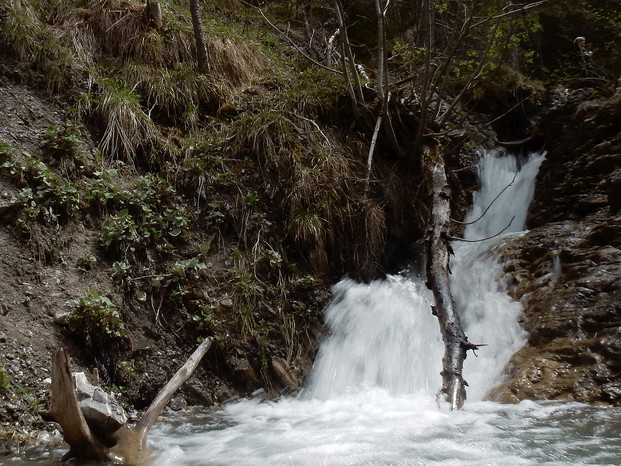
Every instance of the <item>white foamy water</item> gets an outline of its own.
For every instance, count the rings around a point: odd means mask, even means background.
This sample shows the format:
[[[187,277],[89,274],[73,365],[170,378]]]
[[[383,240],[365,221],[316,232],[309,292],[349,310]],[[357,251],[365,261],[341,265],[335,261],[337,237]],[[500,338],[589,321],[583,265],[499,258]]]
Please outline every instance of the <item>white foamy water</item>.
[[[334,299],[324,312],[330,334],[321,345],[309,382],[299,397],[270,402],[246,400],[212,411],[198,409],[170,417],[155,424],[149,437],[157,465],[313,465],[514,465],[621,464],[621,408],[594,408],[577,404],[540,404],[526,401],[516,405],[501,405],[481,399],[501,379],[503,366],[523,342],[525,337],[516,320],[521,308],[502,291],[502,271],[498,262],[498,246],[510,235],[520,234],[532,194],[535,174],[543,156],[533,156],[479,222],[468,227],[465,237],[473,240],[495,235],[516,217],[502,236],[480,243],[455,242],[451,285],[469,341],[488,344],[465,360],[464,376],[470,385],[464,409],[455,413],[436,402],[435,394],[441,384],[441,359],[444,350],[436,318],[430,314],[432,297],[420,278],[402,275],[364,285],[347,279],[334,286]],[[501,190],[511,182],[518,168],[512,159],[490,152],[481,158],[481,187],[467,220],[477,219]]]
[[[481,400],[500,378],[503,369],[513,354],[524,344],[526,335],[517,322],[522,307],[507,295],[504,288],[502,266],[499,260],[499,248],[508,237],[518,234],[524,230],[528,208],[533,196],[536,175],[545,155],[533,154],[519,169],[515,159],[500,152],[491,151],[483,155],[479,166],[480,190],[473,196],[473,206],[465,219],[465,223],[474,222],[466,226],[464,237],[468,241],[486,240],[478,242],[454,242],[453,247],[455,255],[451,262],[451,289],[462,320],[463,329],[471,343],[487,345],[478,349],[476,358],[471,351],[464,363],[464,376],[469,384],[467,395],[469,400]]]
[[[348,279],[342,281],[333,288],[335,298],[325,312],[325,321],[331,332],[331,336],[322,343],[308,385],[300,396],[304,399],[317,398],[327,400],[346,395],[379,388],[394,396],[417,393],[423,395],[433,394],[437,388],[443,350],[437,319],[430,312],[433,297],[421,280],[398,276],[394,276],[367,284],[356,283]]]

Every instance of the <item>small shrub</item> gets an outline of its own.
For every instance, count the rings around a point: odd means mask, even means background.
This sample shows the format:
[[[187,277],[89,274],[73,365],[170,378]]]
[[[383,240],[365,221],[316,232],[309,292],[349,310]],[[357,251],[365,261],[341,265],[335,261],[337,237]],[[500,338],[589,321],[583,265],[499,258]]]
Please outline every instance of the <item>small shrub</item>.
[[[60,217],[65,220],[80,207],[81,193],[79,186],[73,183],[67,182],[50,170],[44,162],[31,157],[13,157],[0,165],[0,170],[16,180],[28,182],[28,187],[22,189],[17,195],[17,199],[26,209],[31,218],[50,222],[56,220]]]
[[[78,149],[78,145],[81,135],[79,122],[69,120],[58,126],[53,126],[49,127],[45,134],[43,146],[45,151],[51,155],[59,159],[64,158],[81,159],[82,157]]]
[[[212,203],[208,205],[208,209],[206,215],[206,220],[211,224],[215,226],[223,225],[225,218],[225,214],[221,212],[218,204]]]
[[[112,265],[112,269],[111,276],[114,282],[120,290],[125,290],[127,285],[129,274],[131,267],[127,262],[123,262],[115,261]]]
[[[129,361],[125,360],[126,361],[119,361],[116,366],[116,373],[120,381],[124,383],[128,383],[132,381],[136,376],[136,365],[133,359]]]
[[[77,262],[77,267],[80,272],[85,273],[91,270],[93,265],[97,262],[97,258],[96,257],[89,253],[85,253],[84,257],[79,258]]]
[[[74,302],[74,307],[70,316],[70,326],[74,332],[85,336],[102,343],[124,340],[127,336],[122,318],[117,308],[108,297],[101,293],[91,289],[88,295],[80,298]]]

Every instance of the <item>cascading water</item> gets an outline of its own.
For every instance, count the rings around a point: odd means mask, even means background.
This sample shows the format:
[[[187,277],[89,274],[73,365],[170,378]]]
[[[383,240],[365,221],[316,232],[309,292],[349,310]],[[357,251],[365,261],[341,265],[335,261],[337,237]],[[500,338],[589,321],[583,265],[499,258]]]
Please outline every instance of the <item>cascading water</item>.
[[[536,175],[544,158],[544,154],[534,154],[519,167],[515,158],[493,151],[484,154],[479,165],[480,190],[474,194],[473,205],[465,219],[464,243],[457,241],[453,246],[455,257],[451,264],[452,269],[451,286],[454,298],[460,313],[465,333],[472,343],[485,344],[480,350],[477,357],[468,357],[464,363],[464,375],[470,386],[467,392],[469,400],[480,400],[500,377],[502,370],[512,355],[523,345],[525,336],[517,321],[521,307],[504,292],[502,280],[502,268],[497,250],[507,238],[524,230],[528,207],[533,197]]]
[[[523,344],[524,336],[516,321],[520,307],[502,292],[502,273],[496,250],[503,241],[523,229],[527,207],[532,195],[535,176],[543,155],[532,155],[519,170],[514,159],[493,152],[482,155],[480,167],[481,188],[466,221],[474,221],[489,207],[481,219],[466,228],[465,238],[473,241],[494,236],[482,242],[455,242],[451,286],[469,341],[488,344],[465,360],[464,375],[470,386],[464,410],[453,412],[436,404],[435,393],[439,386],[443,347],[436,318],[431,313],[431,295],[420,277],[403,274],[365,285],[345,279],[334,287],[334,300],[324,313],[331,334],[322,344],[308,385],[298,398],[284,398],[275,403],[247,400],[229,405],[215,412],[196,410],[156,423],[149,437],[158,465],[291,465],[546,464],[621,464],[621,411],[574,404],[538,404],[531,401],[509,406],[480,400],[499,378],[508,358]]]
[[[401,276],[395,276],[369,284],[359,284],[347,279],[334,286],[335,299],[325,312],[326,324],[333,334],[321,345],[309,382],[302,395],[304,399],[316,398],[327,399],[377,388],[386,390],[393,395],[433,393],[437,388],[443,350],[437,321],[430,313],[432,297],[420,278],[414,280]]]
[[[431,396],[439,387],[443,347],[436,318],[431,315],[430,309],[433,298],[420,277],[396,276],[366,285],[344,280],[334,288],[335,299],[326,311],[326,323],[332,333],[319,352],[311,379],[304,396],[325,399],[368,388],[382,388],[394,395],[417,393]],[[478,358],[467,358],[464,367],[464,375],[469,384],[468,399],[482,399],[514,352],[523,344],[523,332],[517,323],[520,306],[499,289],[500,267],[495,249],[507,234],[523,231],[528,207],[533,195],[535,178],[544,155],[532,155],[519,170],[515,158],[496,152],[483,154],[479,168],[481,190],[474,195],[473,206],[466,218],[465,239],[474,242],[458,242],[453,245],[455,256],[451,265],[453,271],[451,284],[457,307],[461,309],[464,329],[471,342],[488,345],[480,349]]]
[[[187,416],[155,431],[151,442],[173,444],[159,453],[158,464],[302,465],[371,464],[538,464],[587,457],[610,458],[610,451],[602,450],[596,441],[582,441],[581,453],[573,457],[564,446],[559,454],[548,448],[560,439],[582,439],[585,434],[571,409],[584,410],[567,405],[562,408],[525,403],[513,407],[480,401],[499,379],[507,360],[524,342],[523,332],[516,321],[521,307],[502,291],[502,276],[497,250],[506,237],[524,229],[528,205],[533,195],[535,176],[544,155],[532,155],[519,169],[514,158],[491,151],[482,156],[479,169],[481,188],[466,219],[465,239],[473,242],[455,242],[451,284],[456,303],[461,312],[465,331],[471,342],[487,344],[478,351],[478,357],[469,356],[464,363],[464,376],[470,385],[465,409],[454,413],[437,405],[435,394],[441,383],[441,360],[444,349],[437,320],[431,313],[432,296],[419,275],[403,274],[366,284],[346,279],[334,286],[334,299],[324,313],[330,335],[321,345],[309,382],[298,398],[286,398],[274,403],[251,400],[233,404],[218,413],[202,414],[191,423]],[[538,425],[537,436],[548,438],[538,446],[532,442],[529,427]],[[553,419],[554,429],[548,430],[543,420]],[[611,450],[618,451],[620,441]],[[556,436],[560,427],[564,434]]]

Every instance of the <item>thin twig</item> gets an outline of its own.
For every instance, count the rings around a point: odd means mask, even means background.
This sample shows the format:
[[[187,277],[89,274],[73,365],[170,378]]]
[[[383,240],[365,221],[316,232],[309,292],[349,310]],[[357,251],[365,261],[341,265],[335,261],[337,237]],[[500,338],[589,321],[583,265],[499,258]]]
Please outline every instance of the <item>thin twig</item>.
[[[511,10],[507,12],[503,13],[487,18],[472,25],[470,28],[471,29],[481,25],[489,21],[525,11],[542,5],[543,4],[547,3],[548,0],[543,0],[531,3],[523,6],[523,7]]]
[[[450,240],[455,241],[469,242],[470,243],[482,242],[499,236],[505,231],[509,228],[512,222],[515,218],[515,216],[513,216],[505,228],[504,228],[497,233],[491,236],[475,240],[469,240],[462,238],[460,238],[450,237]]]
[[[534,92],[529,95],[523,99],[521,100],[503,114],[484,124],[486,126],[490,125],[506,116],[507,115],[516,108],[521,105],[527,100],[533,96]]]
[[[451,219],[452,222],[462,225],[471,225],[477,222],[483,218],[483,217],[488,211],[494,203],[503,193],[505,191],[513,184],[517,176],[517,171],[509,184],[503,188],[491,202],[481,215],[476,219],[472,221],[468,222],[462,222],[457,220]]]
[[[329,139],[321,129],[319,125],[313,120],[305,117],[294,112],[293,114],[299,118],[308,122],[309,122],[315,126],[320,134],[323,136],[327,143],[330,148],[332,148],[332,144],[331,144]]]
[[[343,72],[325,65],[317,61],[311,57],[294,42],[286,33],[281,30],[267,18],[262,9],[249,3],[244,0],[239,0],[244,4],[259,11],[259,12],[265,21],[294,47],[296,50],[313,63],[322,68],[337,74],[343,74]]]

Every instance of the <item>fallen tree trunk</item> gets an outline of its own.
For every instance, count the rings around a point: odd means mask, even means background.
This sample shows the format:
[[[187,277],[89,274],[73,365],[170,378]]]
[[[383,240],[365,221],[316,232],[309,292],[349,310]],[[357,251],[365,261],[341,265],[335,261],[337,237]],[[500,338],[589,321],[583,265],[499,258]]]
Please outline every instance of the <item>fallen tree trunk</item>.
[[[451,246],[449,240],[449,232],[451,212],[450,203],[450,194],[443,156],[438,145],[426,146],[423,157],[423,164],[428,182],[428,190],[431,194],[431,207],[427,235],[427,285],[433,292],[435,303],[433,314],[437,316],[445,348],[442,374],[443,383],[437,395],[444,394],[453,411],[460,409],[465,401],[467,382],[462,378],[463,363],[468,349],[477,349],[476,345],[469,343],[462,327],[451,292],[449,283]]]
[[[54,352],[52,360],[52,396],[50,408],[47,414],[59,423],[62,429],[64,438],[71,448],[62,461],[74,458],[89,461],[106,461],[118,463],[135,464],[141,463],[141,459],[146,456],[147,435],[149,430],[176,390],[190,377],[213,342],[213,338],[206,338],[178,371],[160,391],[143,416],[134,426],[123,426],[114,433],[116,444],[109,448],[105,444],[89,426],[80,407],[67,355],[63,349]]]

